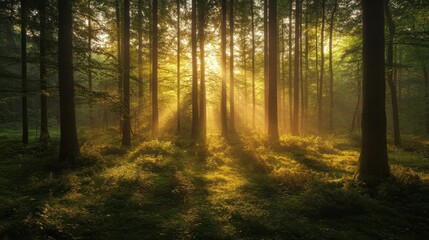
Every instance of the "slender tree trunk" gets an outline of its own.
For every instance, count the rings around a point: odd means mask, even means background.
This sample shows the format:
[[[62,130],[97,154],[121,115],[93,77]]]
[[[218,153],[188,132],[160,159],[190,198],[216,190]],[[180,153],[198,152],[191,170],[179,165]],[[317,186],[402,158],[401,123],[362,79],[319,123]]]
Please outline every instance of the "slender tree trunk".
[[[200,58],[200,114],[200,125],[201,137],[204,139],[206,136],[206,124],[207,118],[206,103],[206,94],[205,71],[205,35],[204,31],[205,27],[205,2],[201,0],[198,2],[199,8],[199,32],[198,30],[199,36]]]
[[[58,36],[58,60],[60,107],[60,147],[59,156],[60,160],[66,161],[72,163],[76,161],[80,154],[77,136],[75,111],[74,86],[72,52],[72,0],[58,0],[58,12],[59,20],[58,25],[59,29]]]
[[[373,183],[376,178],[383,178],[389,176],[389,170],[387,150],[386,129],[385,98],[385,92],[386,88],[385,84],[384,51],[384,20],[383,1],[366,0],[362,0],[363,12],[363,97],[362,120],[362,142],[361,151],[358,168],[358,176],[360,180],[369,183]]]
[[[286,132],[286,121],[287,123],[286,116],[287,118],[286,109],[286,79],[285,60],[285,53],[286,49],[285,42],[285,34],[284,32],[286,28],[286,26],[282,21],[282,34],[281,32],[282,41],[281,39],[282,45],[281,65],[282,69],[282,82],[281,86],[282,90],[282,104],[283,128],[283,132]]]
[[[229,17],[230,37],[230,66],[229,71],[230,69],[230,126],[232,131],[235,131],[235,103],[234,99],[235,97],[234,90],[235,92],[234,85],[234,33],[234,0],[230,0],[230,9],[229,7],[230,13]]]
[[[158,0],[153,0],[152,5],[152,32],[153,36],[152,47],[152,136],[157,137],[159,134],[159,128],[158,105]]]
[[[319,134],[322,134],[323,130],[323,98],[324,80],[325,66],[324,45],[325,22],[326,18],[325,9],[325,1],[327,0],[322,0],[322,19],[320,47],[321,56],[320,63],[321,64],[320,71],[319,87],[318,92],[318,130]]]
[[[254,0],[251,0],[251,22],[252,42],[252,128],[255,129],[256,106],[255,89],[255,36],[254,17]]]
[[[329,122],[329,127],[330,133],[333,133],[334,129],[333,124],[334,101],[333,84],[334,80],[333,65],[333,50],[332,52],[333,44],[333,36],[334,20],[335,14],[337,10],[337,1],[339,0],[335,0],[333,9],[331,13],[330,23],[329,38],[329,69],[330,75],[329,84],[330,92],[329,90],[330,96],[330,101]]]
[[[130,0],[125,0],[124,3],[123,22],[124,26],[123,31],[123,69],[123,98],[124,114],[123,118],[122,139],[122,146],[130,147],[131,143],[131,134],[130,111]]]
[[[269,65],[270,67],[269,60],[269,42],[268,15],[268,0],[264,0],[264,109],[265,113],[264,124],[264,130],[267,131],[269,122],[268,120],[269,116],[269,108],[268,104],[269,100]]]
[[[268,135],[270,143],[274,144],[279,141],[278,124],[277,97],[277,89],[278,59],[277,46],[278,48],[277,39],[278,34],[277,23],[277,0],[269,0],[269,60],[270,64],[269,73],[269,116]]]
[[[307,4],[307,9],[305,13],[305,54],[304,52],[305,58],[305,64],[304,85],[304,115],[302,116],[304,119],[304,124],[307,124],[308,117],[309,99],[308,86],[309,88],[309,41],[308,20],[308,6]]]
[[[304,99],[304,79],[303,60],[303,28],[302,21],[303,23],[302,11],[304,0],[302,0],[301,5],[301,11],[299,24],[299,28],[300,54],[299,59],[300,79],[300,91],[301,107],[300,105],[301,111],[300,126],[301,132],[303,132],[304,126]]]
[[[296,135],[295,136],[299,135],[299,84],[300,72],[299,68],[300,50],[300,25],[301,5],[302,7],[301,2],[300,0],[296,0],[296,4],[295,25],[295,43],[294,76],[294,101],[293,118],[292,135]]]
[[[227,109],[226,105],[227,100],[226,87],[226,0],[222,0],[221,5],[222,3],[221,10],[221,64],[222,83],[221,90],[221,115],[222,135],[223,137],[227,137]]]
[[[88,0],[88,64],[87,68],[88,74],[88,80],[89,100],[88,98],[89,112],[90,125],[92,128],[93,124],[93,101],[92,94],[93,90],[92,71],[92,21],[91,1],[89,0]]]
[[[292,31],[293,25],[292,27],[293,7],[293,0],[290,0],[289,11],[289,27],[288,44],[289,56],[288,54],[289,72],[289,108],[290,130],[292,134],[293,124],[293,71],[292,50],[293,52],[292,45]]]
[[[357,101],[353,116],[352,121],[351,129],[350,132],[352,133],[354,131],[357,118],[361,101],[362,91],[362,83],[360,79],[360,64],[358,61],[357,65],[356,78],[356,84],[358,92],[357,99]]]
[[[28,108],[27,85],[27,0],[21,0],[21,58],[22,90],[22,144],[28,144],[29,140],[29,135],[28,130],[29,132],[28,121]]]
[[[118,63],[117,67],[118,75],[118,96],[121,103],[122,103],[123,96],[123,92],[122,65],[122,46],[121,19],[121,6],[119,0],[116,0],[115,4],[116,22],[117,43],[117,55]],[[118,114],[119,122],[119,128],[121,131],[123,125],[122,120],[122,114]]]
[[[143,65],[143,0],[138,0],[138,114],[139,118],[142,112],[143,108],[143,73],[142,69]]]
[[[181,88],[181,58],[180,60],[181,52],[181,37],[180,16],[180,0],[176,0],[177,10],[177,132],[180,133],[181,125],[181,112],[180,114],[181,102],[180,96]]]
[[[47,44],[46,37],[46,10],[47,0],[40,0],[39,4],[39,10],[40,32],[40,48],[39,46],[40,54],[40,80],[41,94],[40,98],[41,104],[40,109],[41,107],[41,118],[40,141],[45,142],[49,140],[48,121],[48,113],[47,98],[48,94],[47,85],[47,73],[46,48]]]
[[[395,24],[392,17],[389,6],[389,0],[384,0],[384,6],[385,14],[388,25],[389,33],[387,51],[387,81],[389,86],[391,98],[392,106],[394,137],[394,146],[400,146],[401,144],[400,126],[399,121],[399,114],[398,107],[397,92],[396,85],[393,78],[393,57],[394,51],[393,53],[394,48],[393,43],[395,32]]]
[[[198,123],[199,119],[198,114],[198,94],[197,63],[197,38],[196,34],[197,30],[197,8],[196,10],[197,5],[196,0],[192,0],[192,26],[191,33],[192,55],[192,135],[194,138],[199,136],[199,128]]]

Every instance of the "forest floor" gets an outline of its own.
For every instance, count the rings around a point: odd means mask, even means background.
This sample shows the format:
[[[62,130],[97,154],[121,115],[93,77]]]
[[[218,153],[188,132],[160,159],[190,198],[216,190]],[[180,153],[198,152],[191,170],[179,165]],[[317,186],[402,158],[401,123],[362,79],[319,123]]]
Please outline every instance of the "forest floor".
[[[218,136],[209,136],[205,144],[194,144],[184,138],[166,137],[161,140],[135,138],[133,148],[128,151],[118,147],[119,140],[117,132],[103,133],[81,137],[82,160],[73,167],[58,161],[58,138],[46,145],[33,142],[27,146],[21,145],[18,133],[0,133],[0,239],[7,239],[429,239],[429,140],[408,136],[404,138],[404,147],[399,149],[389,146],[390,165],[393,177],[375,189],[370,190],[358,184],[354,179],[359,153],[359,137],[348,136],[320,138],[316,137],[282,137],[280,147],[270,148],[261,136],[236,136],[226,141]]]

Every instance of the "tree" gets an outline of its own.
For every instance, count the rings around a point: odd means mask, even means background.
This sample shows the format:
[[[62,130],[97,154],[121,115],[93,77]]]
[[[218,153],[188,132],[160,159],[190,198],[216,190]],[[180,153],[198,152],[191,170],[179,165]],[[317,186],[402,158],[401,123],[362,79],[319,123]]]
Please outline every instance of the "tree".
[[[269,116],[268,133],[269,141],[272,143],[276,143],[279,141],[278,126],[277,96],[277,87],[278,61],[277,36],[278,32],[277,25],[277,0],[270,0],[269,3],[269,59],[270,63],[269,76]]]
[[[255,121],[256,107],[255,88],[255,35],[254,16],[254,0],[251,0],[251,24],[252,44],[252,128],[255,129]]]
[[[322,0],[322,19],[320,47],[321,56],[320,57],[320,73],[318,93],[318,128],[319,134],[321,134],[323,130],[323,92],[324,82],[325,64],[324,45],[325,25],[325,21],[326,15],[325,10],[326,0]]]
[[[143,0],[138,0],[138,112],[140,113],[142,112],[143,104],[143,73],[142,69],[143,65]]]
[[[299,71],[300,61],[300,24],[301,6],[301,2],[300,0],[296,0],[295,29],[295,53],[294,58],[295,56],[294,63],[294,104],[293,113],[292,126],[292,130],[291,128],[292,135],[299,135],[299,90],[300,90],[299,86],[300,70]]]
[[[221,89],[221,126],[222,130],[221,132],[223,137],[227,137],[227,109],[226,105],[227,99],[226,101],[227,96],[226,91],[226,0],[222,0],[221,5],[221,76],[222,80]]]
[[[196,35],[197,27],[197,11],[196,0],[192,0],[192,22],[191,31],[192,65],[192,135],[193,137],[197,137],[199,136],[198,115],[198,94],[197,63],[197,39]]]
[[[48,109],[47,98],[48,94],[47,85],[47,71],[46,44],[47,44],[46,37],[46,0],[39,0],[39,11],[40,33],[40,45],[39,49],[40,53],[40,86],[41,90],[40,99],[40,107],[41,113],[40,111],[41,116],[40,121],[41,119],[40,130],[40,141],[44,142],[49,140],[48,121]]]
[[[388,30],[389,30],[387,50],[387,81],[389,86],[391,98],[392,108],[392,112],[394,136],[394,146],[401,146],[401,140],[399,119],[399,115],[397,94],[397,90],[395,82],[393,78],[393,72],[395,67],[394,65],[394,61],[393,57],[394,53],[394,46],[393,40],[394,42],[395,28],[395,24],[393,20],[389,5],[389,0],[384,0],[384,9],[387,22]]]
[[[180,97],[181,87],[181,71],[180,73],[181,67],[181,58],[180,60],[181,52],[181,37],[180,16],[180,0],[176,0],[177,20],[177,114],[177,132],[180,133],[181,123],[181,119],[180,121],[181,116],[180,111],[181,105],[180,101],[181,101]]]
[[[131,143],[131,134],[130,111],[130,12],[130,4],[129,0],[125,0],[123,8],[123,21],[124,25],[123,30],[123,51],[122,49],[123,57],[123,103],[124,109],[122,135],[122,146],[130,147]]]
[[[269,101],[269,64],[269,56],[268,54],[269,50],[268,46],[269,42],[268,15],[268,0],[264,0],[264,36],[263,34],[264,40],[264,109],[265,113],[264,120],[264,130],[267,130],[269,122],[269,105],[268,107]]]
[[[91,5],[91,1],[87,0],[88,8],[88,44],[88,64],[87,68],[88,74],[88,82],[89,100],[88,98],[90,125],[92,126],[93,122],[93,118],[92,114],[93,110],[93,100],[92,95],[93,89],[92,68],[92,36],[93,32],[92,27],[92,20]]]
[[[206,121],[207,117],[206,108],[206,97],[205,62],[205,36],[204,32],[205,26],[205,1],[200,0],[198,4],[199,14],[199,31],[198,29],[199,36],[200,58],[200,133],[202,138],[205,138],[206,134]]]
[[[152,0],[152,32],[153,36],[152,45],[152,98],[152,136],[157,137],[159,133],[159,128],[158,105],[158,0]]]
[[[60,147],[59,156],[60,160],[71,162],[74,163],[80,154],[77,136],[76,125],[74,89],[73,67],[72,54],[72,0],[58,0],[58,13],[59,17],[58,26],[59,31],[58,34],[58,65],[59,79],[60,111]]]
[[[234,96],[235,98],[234,89],[234,37],[234,0],[230,0],[230,9],[229,7],[230,13],[229,17],[230,37],[230,66],[229,71],[230,69],[230,122],[231,130],[234,131],[235,129],[235,101]]]
[[[293,0],[290,0],[289,9],[289,22],[288,43],[288,51],[289,79],[289,85],[288,89],[289,97],[289,110],[290,128],[291,134],[294,127],[293,114],[293,72],[292,68],[293,64],[292,57],[292,50],[293,52],[292,45],[292,30],[293,4]]]
[[[385,83],[384,56],[384,20],[383,1],[362,0],[363,16],[363,96],[362,119],[362,143],[358,169],[358,176],[360,180],[370,183],[376,178],[384,178],[389,176],[389,171],[387,150],[386,129],[385,98],[385,92],[386,88]]]
[[[333,130],[333,115],[334,107],[333,88],[334,77],[333,68],[333,50],[332,52],[333,46],[332,47],[333,39],[334,18],[338,5],[337,1],[339,0],[334,0],[334,4],[330,19],[329,40],[329,70],[330,74],[329,85],[330,101],[329,122],[329,129],[332,134]]]
[[[27,93],[28,95],[27,88],[27,0],[21,0],[21,67],[22,89],[22,143],[27,144],[29,140],[28,118],[28,100]]]

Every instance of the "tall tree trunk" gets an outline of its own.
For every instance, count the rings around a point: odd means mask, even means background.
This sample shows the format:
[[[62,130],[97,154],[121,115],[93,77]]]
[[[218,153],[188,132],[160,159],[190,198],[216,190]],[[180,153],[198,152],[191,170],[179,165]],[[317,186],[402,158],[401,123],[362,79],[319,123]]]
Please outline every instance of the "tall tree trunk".
[[[289,52],[288,56],[289,70],[289,89],[288,87],[289,93],[289,112],[290,118],[289,116],[290,124],[290,130],[292,134],[293,124],[293,70],[292,51],[293,51],[292,46],[292,31],[293,25],[292,27],[293,7],[293,0],[290,0],[289,11],[289,25],[288,44],[288,48]]]
[[[358,175],[359,179],[370,184],[377,178],[383,178],[389,176],[389,170],[387,150],[386,129],[385,98],[385,94],[386,88],[385,84],[384,51],[384,20],[383,1],[366,0],[362,0],[363,14],[363,97],[362,120],[362,142],[361,151],[358,168]]]
[[[300,93],[301,107],[300,105],[301,111],[300,126],[301,132],[303,132],[304,126],[304,79],[303,60],[303,26],[302,21],[303,23],[302,11],[304,0],[302,0],[301,5],[301,11],[299,23],[299,28],[300,54],[299,59],[300,79]]]
[[[130,147],[131,143],[131,134],[130,111],[130,1],[126,0],[124,1],[123,24],[124,24],[123,31],[123,69],[124,67],[123,74],[123,102],[124,110],[122,134],[122,146]]]
[[[47,0],[41,0],[39,3],[39,10],[40,32],[40,48],[39,46],[40,54],[40,81],[41,93],[40,97],[41,105],[40,107],[41,111],[41,118],[40,141],[45,142],[49,140],[48,121],[48,113],[47,98],[48,94],[47,85],[47,71],[46,48],[47,44],[46,37],[46,10]]]
[[[87,68],[88,74],[88,80],[89,100],[88,98],[89,112],[90,125],[92,128],[93,124],[93,105],[92,100],[93,102],[92,94],[93,90],[92,71],[92,21],[91,1],[89,0],[88,1],[88,50],[88,64]]]
[[[394,48],[393,43],[395,32],[395,24],[392,17],[389,6],[389,0],[384,0],[384,6],[385,14],[388,25],[389,33],[387,51],[387,80],[389,87],[391,95],[393,125],[394,135],[394,146],[400,146],[401,144],[400,128],[399,119],[398,102],[396,85],[393,78],[393,57],[394,51],[393,53]]]
[[[337,1],[339,0],[335,0],[334,3],[333,9],[331,13],[330,21],[329,38],[329,70],[330,74],[329,85],[330,101],[329,122],[329,129],[332,134],[333,132],[333,113],[334,109],[333,84],[334,80],[333,65],[333,50],[332,52],[333,44],[333,37],[334,19],[338,4]]]
[[[308,113],[309,103],[309,95],[308,91],[309,83],[309,42],[308,13],[308,4],[307,7],[305,14],[305,50],[304,57],[305,61],[304,66],[305,64],[304,84],[304,103],[303,101],[304,107],[304,115],[302,116],[304,119],[304,124],[307,124]]]
[[[200,58],[200,129],[201,131],[200,133],[203,140],[206,136],[206,124],[207,118],[206,103],[206,94],[205,71],[205,35],[204,31],[205,27],[205,1],[200,0],[198,3],[199,7],[199,32],[198,30],[199,36]]]
[[[301,2],[300,0],[296,0],[296,4],[295,25],[295,43],[294,76],[294,106],[293,117],[292,121],[293,121],[292,131],[292,135],[296,135],[295,136],[299,135],[299,84],[300,72],[299,68],[300,50],[300,25],[301,5],[302,7]]]
[[[234,97],[235,99],[234,88],[234,36],[234,0],[230,0],[230,9],[229,7],[230,12],[229,16],[230,38],[230,69],[229,67],[230,73],[230,122],[231,130],[235,132],[235,104]]]
[[[180,97],[181,87],[181,58],[180,60],[181,52],[181,37],[180,16],[180,0],[176,0],[177,10],[177,132],[180,133],[181,125],[181,112],[180,114],[181,108],[181,101]]]
[[[252,128],[255,129],[256,106],[255,89],[255,36],[254,17],[254,0],[251,0],[251,22],[252,42]]]
[[[21,0],[21,63],[22,85],[22,143],[28,144],[29,139],[29,135],[28,130],[29,132],[28,121],[28,108],[27,85],[27,0]]]
[[[58,65],[59,79],[60,113],[60,147],[59,156],[60,160],[67,161],[72,163],[76,161],[80,154],[77,136],[76,125],[74,90],[73,65],[72,56],[72,0],[58,0],[58,12],[59,20],[58,25],[59,29],[58,36]]]
[[[287,123],[286,116],[287,118],[286,109],[286,79],[285,60],[285,53],[286,49],[285,42],[285,34],[284,32],[286,28],[286,25],[282,22],[281,27],[282,25],[282,31],[281,35],[282,41],[281,39],[282,45],[281,63],[282,73],[282,82],[281,86],[282,94],[282,112],[283,120],[282,118],[283,128],[283,132],[285,132],[286,126],[286,121]]]
[[[138,0],[138,111],[139,117],[142,112],[143,108],[143,73],[142,69],[143,65],[143,0]]]
[[[351,129],[350,132],[352,133],[354,131],[357,118],[361,101],[362,91],[362,83],[360,79],[360,64],[358,60],[357,64],[356,79],[356,84],[358,92],[357,99],[357,101],[353,116],[352,121]]]
[[[192,0],[192,26],[191,33],[192,55],[192,136],[194,137],[198,137],[199,135],[199,131],[198,120],[199,122],[198,113],[198,94],[197,63],[197,38],[196,34],[197,30],[197,9],[196,0]]]
[[[326,17],[325,10],[325,6],[326,0],[322,0],[322,19],[320,47],[321,56],[320,63],[321,64],[320,71],[319,87],[318,92],[318,131],[320,135],[323,131],[323,96],[324,80],[325,66],[324,45],[325,22]]]
[[[121,6],[119,0],[116,0],[115,4],[116,22],[117,43],[117,56],[118,62],[117,66],[118,76],[118,96],[120,100],[120,102],[122,102],[123,96],[123,79],[122,72],[123,68],[122,63],[122,46],[121,19]],[[119,114],[118,119],[119,117],[119,128],[122,129],[122,124],[123,126],[122,119],[122,114]]]
[[[269,65],[270,67],[269,60],[269,42],[268,15],[268,0],[264,0],[264,110],[265,114],[264,119],[264,130],[267,131],[269,122],[269,105],[268,107],[269,101]]]
[[[159,134],[159,128],[158,105],[158,0],[153,0],[152,5],[152,32],[153,36],[152,45],[152,136],[157,137]]]
[[[269,0],[269,60],[270,64],[269,73],[269,114],[268,135],[270,143],[276,143],[279,141],[278,124],[277,98],[277,89],[278,59],[277,38],[278,34],[277,23],[277,0]]]
[[[223,137],[227,137],[227,106],[226,81],[226,20],[226,0],[222,0],[221,5],[221,72],[222,76],[221,97],[221,121],[222,135]]]

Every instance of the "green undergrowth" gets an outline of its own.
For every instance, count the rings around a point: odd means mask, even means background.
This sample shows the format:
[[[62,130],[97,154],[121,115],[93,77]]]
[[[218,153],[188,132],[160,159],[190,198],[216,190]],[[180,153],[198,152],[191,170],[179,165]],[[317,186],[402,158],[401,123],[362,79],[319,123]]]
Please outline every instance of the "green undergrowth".
[[[2,157],[0,163],[0,239],[7,239],[426,239],[429,233],[429,167],[428,142],[421,138],[405,137],[403,149],[389,146],[389,152],[392,176],[376,188],[369,189],[354,180],[359,152],[359,147],[354,138],[349,136],[313,137],[282,137],[279,146],[270,147],[263,135],[237,135],[224,139],[216,135],[210,135],[205,142],[192,141],[179,137],[170,137],[153,140],[143,137],[134,140],[130,149],[120,147],[117,132],[88,134],[81,139],[81,159],[73,166],[58,162],[58,142],[57,138],[46,144],[40,144],[35,141],[26,146],[20,144],[18,135],[0,135]]]

